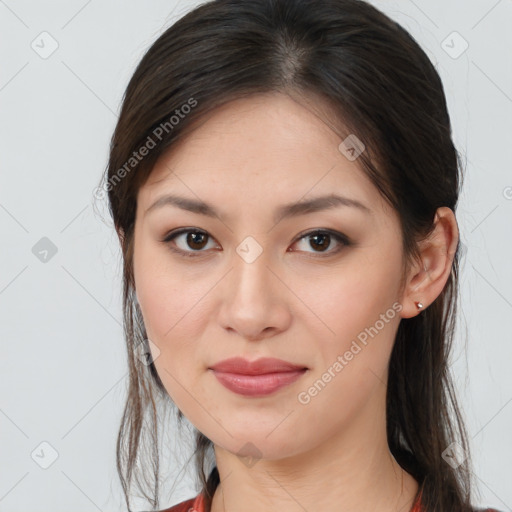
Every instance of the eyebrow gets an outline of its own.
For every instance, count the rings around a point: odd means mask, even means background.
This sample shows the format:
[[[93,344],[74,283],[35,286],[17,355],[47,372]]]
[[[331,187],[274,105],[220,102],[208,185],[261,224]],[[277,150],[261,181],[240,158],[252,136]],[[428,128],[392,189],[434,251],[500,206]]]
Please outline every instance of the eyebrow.
[[[299,202],[282,205],[276,209],[273,219],[275,223],[279,222],[284,219],[292,217],[330,209],[338,207],[353,207],[366,214],[373,215],[373,211],[360,201],[335,194],[330,194]],[[170,194],[162,196],[158,199],[145,211],[144,215],[159,208],[166,206],[174,206],[190,212],[210,217],[221,219],[220,215],[213,206],[203,201]]]

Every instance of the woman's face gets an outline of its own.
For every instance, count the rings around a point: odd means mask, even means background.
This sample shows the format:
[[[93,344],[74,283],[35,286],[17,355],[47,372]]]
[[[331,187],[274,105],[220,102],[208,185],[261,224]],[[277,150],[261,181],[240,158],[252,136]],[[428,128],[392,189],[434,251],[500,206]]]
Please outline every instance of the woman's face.
[[[136,290],[159,376],[173,401],[196,428],[219,446],[233,453],[275,459],[306,453],[337,437],[350,435],[367,443],[384,424],[387,366],[400,318],[400,282],[402,267],[402,244],[398,218],[358,167],[358,160],[338,149],[342,140],[318,117],[286,95],[259,95],[223,106],[159,161],[146,184],[139,190],[135,225],[134,270]],[[211,367],[233,356],[253,361],[260,358],[277,358],[308,369],[296,374],[296,380],[272,392],[249,395],[225,388]],[[360,207],[333,201],[302,209],[303,203],[334,194],[359,203]],[[217,215],[206,215],[207,208],[184,209],[162,198],[170,195],[183,198],[183,206],[204,202]],[[170,232],[184,228],[190,230],[169,240]],[[284,205],[292,206],[283,217]]]

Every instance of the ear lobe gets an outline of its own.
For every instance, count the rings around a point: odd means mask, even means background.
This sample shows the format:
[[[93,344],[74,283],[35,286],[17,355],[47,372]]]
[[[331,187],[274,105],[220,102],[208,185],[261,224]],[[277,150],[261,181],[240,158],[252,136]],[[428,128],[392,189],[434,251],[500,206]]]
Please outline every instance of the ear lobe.
[[[420,261],[415,262],[411,267],[402,299],[403,308],[401,312],[401,318],[409,318],[415,316],[428,307],[441,294],[450,275],[459,235],[456,219],[452,210],[447,207],[439,207],[434,218],[435,226],[431,234],[426,239],[419,241]],[[419,302],[423,305],[421,309],[415,304]]]

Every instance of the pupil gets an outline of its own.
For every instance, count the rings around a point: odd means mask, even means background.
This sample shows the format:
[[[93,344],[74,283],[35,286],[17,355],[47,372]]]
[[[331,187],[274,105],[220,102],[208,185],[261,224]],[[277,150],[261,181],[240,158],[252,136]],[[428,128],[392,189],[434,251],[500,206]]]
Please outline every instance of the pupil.
[[[312,238],[315,239],[320,238],[324,240],[324,243],[327,238],[328,240],[329,235],[325,234],[315,234],[317,235],[312,235]],[[327,242],[327,245],[323,244],[324,246],[323,248],[325,249],[329,245]],[[314,243],[316,243],[315,241]]]
[[[199,242],[200,247],[193,247],[193,244],[199,243],[195,240],[193,239],[196,237],[205,237],[205,234],[196,232],[192,232],[194,233],[189,233],[188,238],[187,236],[187,241],[192,248],[198,249],[203,248],[201,247],[205,245]]]

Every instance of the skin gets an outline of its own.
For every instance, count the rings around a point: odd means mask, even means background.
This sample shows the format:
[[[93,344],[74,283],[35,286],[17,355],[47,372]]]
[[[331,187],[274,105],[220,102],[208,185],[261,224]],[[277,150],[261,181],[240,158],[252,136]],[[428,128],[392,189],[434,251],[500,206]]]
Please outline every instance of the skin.
[[[284,94],[266,94],[232,102],[218,109],[159,161],[137,197],[134,252],[135,287],[158,372],[170,397],[192,424],[213,442],[221,482],[214,496],[211,512],[268,511],[409,511],[419,484],[399,466],[390,453],[386,438],[385,411],[387,367],[399,322],[419,313],[414,300],[428,306],[441,292],[449,276],[458,237],[455,214],[447,207],[438,209],[434,234],[421,245],[421,260],[409,266],[404,287],[400,287],[403,259],[399,219],[354,161],[350,161],[337,149],[342,139],[323,118]],[[293,383],[264,398],[244,397],[223,387],[208,367],[233,355],[248,358],[275,357],[307,367],[308,371]],[[278,206],[334,192],[364,203],[372,213],[345,206],[273,221],[273,212]],[[308,390],[351,346],[352,341],[388,311],[386,323],[341,370],[306,404],[298,402],[298,394]],[[158,198],[169,193],[206,201],[220,212],[220,218],[212,218],[168,205],[145,212]],[[249,264],[235,250],[248,235],[255,239],[263,252]],[[352,241],[347,246],[333,238],[318,241],[301,233],[320,228],[341,232]],[[187,240],[187,233],[169,242],[161,242],[171,230],[183,227],[205,231],[208,237]],[[200,254],[196,258],[177,255],[169,247]],[[391,309],[398,302],[399,311]]]

